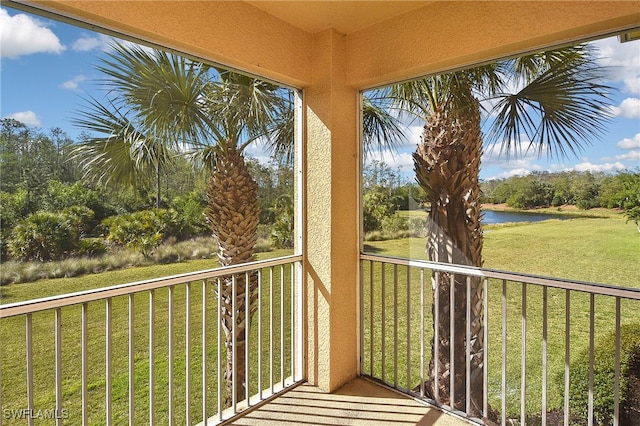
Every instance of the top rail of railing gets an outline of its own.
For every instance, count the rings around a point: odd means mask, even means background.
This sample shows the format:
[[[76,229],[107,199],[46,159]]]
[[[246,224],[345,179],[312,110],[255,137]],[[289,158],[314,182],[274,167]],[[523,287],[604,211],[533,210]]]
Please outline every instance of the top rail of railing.
[[[4,318],[73,305],[150,290],[169,287],[175,285],[204,280],[234,274],[243,273],[260,269],[302,261],[302,255],[292,255],[277,258],[229,266],[146,280],[72,293],[0,305],[0,318]]]
[[[394,264],[414,267],[478,277],[519,282],[563,289],[630,299],[640,300],[640,289],[579,281],[556,278],[546,277],[536,275],[503,271],[460,265],[449,264],[379,255],[361,254],[360,259],[364,260]]]

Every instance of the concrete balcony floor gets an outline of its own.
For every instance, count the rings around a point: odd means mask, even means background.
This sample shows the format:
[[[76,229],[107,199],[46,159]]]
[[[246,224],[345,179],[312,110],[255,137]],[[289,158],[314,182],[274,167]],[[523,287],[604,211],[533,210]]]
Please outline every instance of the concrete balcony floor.
[[[400,426],[417,425],[454,426],[469,425],[469,423],[423,404],[407,396],[361,378],[356,378],[333,393],[327,393],[309,384],[303,384],[287,392],[264,405],[229,424],[246,426],[251,425],[381,425]]]

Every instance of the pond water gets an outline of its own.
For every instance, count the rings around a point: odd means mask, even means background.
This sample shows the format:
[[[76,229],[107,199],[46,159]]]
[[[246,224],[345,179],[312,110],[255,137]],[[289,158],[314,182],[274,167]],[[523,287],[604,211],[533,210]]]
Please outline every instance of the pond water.
[[[551,219],[559,219],[563,220],[572,218],[572,216],[562,215],[558,214],[536,213],[523,212],[501,211],[484,210],[482,224],[496,224],[512,222],[536,222]]]

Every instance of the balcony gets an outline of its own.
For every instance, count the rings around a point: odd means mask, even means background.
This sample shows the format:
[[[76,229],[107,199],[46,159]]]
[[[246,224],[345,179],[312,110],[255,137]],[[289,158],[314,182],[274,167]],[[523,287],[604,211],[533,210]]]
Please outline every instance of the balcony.
[[[261,412],[294,411],[296,397],[308,423],[344,419],[344,424],[365,405],[370,412],[380,413],[378,391],[392,396],[400,412],[425,425],[463,418],[476,423],[488,418],[503,424],[529,424],[530,413],[538,416],[530,422],[553,423],[546,413],[560,413],[560,423],[571,424],[567,408],[573,352],[586,347],[588,414],[593,413],[595,337],[612,333],[615,359],[619,359],[622,326],[637,310],[638,290],[358,254],[361,238],[358,231],[361,145],[359,111],[362,90],[568,43],[637,28],[640,22],[636,3],[625,1],[581,2],[405,2],[367,2],[360,6],[350,2],[276,2],[158,1],[144,7],[129,1],[115,2],[32,1],[10,0],[8,4],[175,50],[276,81],[305,93],[296,110],[301,171],[297,178],[299,256],[134,283],[0,306],[0,378],[5,385],[0,391],[0,425],[34,424],[45,418],[60,424],[214,424],[224,422],[258,422]],[[436,317],[433,329],[431,307],[447,306],[447,295],[467,292],[481,282],[482,310],[472,315],[481,319],[482,334],[461,333],[455,323]],[[465,354],[462,366],[433,366],[441,380],[429,384],[430,342],[448,334],[468,348],[481,339],[483,351]],[[359,375],[376,383],[375,390],[353,398],[356,404],[322,417],[297,398],[302,392],[337,409],[347,393],[358,393],[371,382],[349,382]],[[226,303],[214,290],[221,285],[231,285],[239,296],[238,283],[256,282],[256,312],[246,312],[252,297],[247,291],[242,306]],[[615,362],[611,392],[614,417],[620,422],[620,362]],[[454,290],[439,289],[432,295],[430,281],[448,277]],[[561,364],[562,396],[550,382],[559,379],[549,368]],[[437,411],[415,412],[415,401],[437,407]],[[228,363],[233,372],[247,380],[224,380]],[[227,356],[244,344],[246,357]],[[401,400],[379,386],[409,395]],[[242,331],[226,328],[225,324],[243,324]],[[452,345],[449,351],[451,359],[461,353]],[[466,305],[465,317],[473,317]]]
[[[594,424],[594,376],[597,335],[614,334],[615,363],[611,389],[614,424],[622,424],[620,378],[621,328],[637,311],[640,290],[568,281],[496,271],[361,254],[360,319],[360,376],[331,394],[305,382],[309,374],[304,366],[304,349],[308,343],[302,315],[305,297],[301,288],[302,256],[293,256],[0,306],[0,325],[5,351],[0,358],[0,377],[19,376],[11,390],[4,388],[0,400],[4,424],[32,424],[39,419],[57,419],[56,424],[268,424],[275,421],[296,424],[356,424],[367,421],[375,423],[452,425],[493,421],[500,424],[574,424],[569,412],[571,371],[576,351],[588,349],[588,424]],[[481,341],[486,342],[480,355],[481,389],[472,383],[472,362],[471,303],[466,307],[467,327],[459,328],[451,316],[442,325],[440,304],[450,305],[454,287],[466,283],[461,289],[470,298],[472,279],[482,283]],[[449,330],[454,341],[461,332],[465,350],[463,371],[438,372],[437,362],[435,377],[449,377],[429,390],[429,365],[432,358],[431,340],[444,330]],[[257,301],[250,325],[225,340],[224,328],[232,324],[242,325],[249,302],[249,291],[237,298],[247,303],[229,308],[214,289],[226,280],[235,286],[255,275]],[[446,296],[430,283],[445,274],[452,290]],[[227,347],[238,348],[245,342],[247,357],[228,357]],[[564,391],[556,393],[557,375],[550,372],[557,363],[563,366],[561,385]],[[225,369],[244,373],[245,380],[225,380]],[[461,395],[453,377],[467,376]],[[482,396],[480,409],[473,409],[474,394]],[[432,311],[442,327],[433,328]],[[455,346],[450,346],[450,359],[456,359]],[[432,357],[439,357],[437,344]]]

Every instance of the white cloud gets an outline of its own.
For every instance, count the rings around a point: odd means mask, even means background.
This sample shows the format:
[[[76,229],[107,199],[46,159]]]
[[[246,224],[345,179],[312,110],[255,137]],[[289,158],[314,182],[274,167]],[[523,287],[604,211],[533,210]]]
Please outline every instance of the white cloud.
[[[117,43],[127,47],[138,47],[151,52],[154,49],[128,41],[119,39],[103,34],[96,34],[94,35],[84,35],[73,42],[71,48],[77,52],[88,52],[93,50],[97,50],[107,52],[111,50],[113,45]]]
[[[41,121],[33,111],[28,110],[28,111],[12,113],[4,118],[11,118],[23,123],[24,124],[37,127],[41,127]]]
[[[395,153],[389,150],[385,150],[385,151],[373,153],[365,160],[370,161],[376,160],[383,162],[387,165],[392,169],[399,169],[403,173],[413,173],[413,168],[414,164],[413,161],[412,152],[407,152]]]
[[[0,9],[0,36],[1,56],[15,59],[20,56],[38,53],[54,53],[58,54],[66,49],[55,34],[41,22],[34,19],[24,14],[17,14],[13,16],[9,16],[8,12],[4,9]]]
[[[623,82],[625,92],[634,93],[640,94],[640,50],[637,42],[620,43],[616,36],[594,42],[594,44],[598,49],[598,63],[603,66],[608,68],[609,78],[615,82]]]
[[[627,118],[640,119],[640,98],[627,98],[622,101],[620,105],[611,107],[613,115]]]
[[[531,145],[530,141],[523,141],[519,143],[512,143],[508,150],[504,150],[501,143],[496,143],[485,146],[481,160],[483,165],[499,165],[506,168],[513,169],[521,167],[538,158],[536,145]]]
[[[79,89],[80,83],[86,81],[87,77],[83,75],[79,75],[61,84],[61,87],[68,90],[72,90],[74,91]]]
[[[80,38],[73,42],[72,47],[73,51],[84,52],[95,50],[108,50],[110,43],[112,43],[114,39],[108,35],[98,34],[94,36],[84,36]]]
[[[632,138],[626,138],[620,141],[616,144],[617,147],[621,149],[640,149],[640,133],[638,133]]]
[[[616,160],[625,161],[638,161],[638,166],[640,166],[640,150],[630,150],[630,151],[624,154],[616,156]]]
[[[421,136],[423,131],[424,125],[411,125],[406,128],[405,133],[406,143],[404,144],[406,147],[415,148],[420,144],[421,140]]]
[[[588,161],[582,163],[576,164],[572,169],[581,172],[585,171],[600,172],[612,172],[618,170],[622,170],[626,169],[626,166],[620,162],[599,164],[593,164]]]

